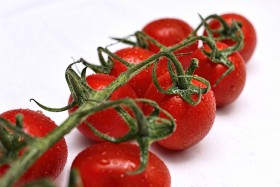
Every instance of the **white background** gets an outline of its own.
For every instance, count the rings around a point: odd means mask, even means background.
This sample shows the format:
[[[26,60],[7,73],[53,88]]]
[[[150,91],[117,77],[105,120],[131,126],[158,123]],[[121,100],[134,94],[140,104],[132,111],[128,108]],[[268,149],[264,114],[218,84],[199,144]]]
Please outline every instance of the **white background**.
[[[67,103],[69,92],[64,77],[65,67],[75,59],[82,57],[93,63],[98,63],[96,50],[97,46],[105,46],[114,42],[108,38],[112,36],[119,37],[129,35],[142,28],[145,24],[154,19],[165,17],[176,17],[184,20],[194,27],[199,23],[198,13],[205,17],[213,13],[235,12],[245,15],[255,26],[258,37],[257,50],[247,66],[247,80],[245,88],[239,99],[233,104],[218,111],[214,125],[208,136],[199,144],[187,150],[180,152],[170,152],[155,146],[151,149],[162,158],[170,169],[173,187],[207,187],[280,186],[280,137],[279,108],[280,104],[279,95],[279,70],[280,66],[279,53],[279,10],[280,4],[274,0],[246,0],[227,1],[211,0],[187,1],[171,0],[152,1],[144,0],[138,1],[124,0],[120,1],[112,0],[81,0],[77,1],[69,0],[40,0],[11,1],[0,0],[0,112],[16,108],[40,109],[35,104],[29,102],[29,98],[34,98],[47,105],[57,107],[63,106]],[[66,186],[70,164],[77,153],[90,143],[75,130],[66,136],[70,152],[67,164],[64,171],[57,181],[58,186]],[[59,113],[52,113],[43,111],[59,125],[67,117],[67,112]]]

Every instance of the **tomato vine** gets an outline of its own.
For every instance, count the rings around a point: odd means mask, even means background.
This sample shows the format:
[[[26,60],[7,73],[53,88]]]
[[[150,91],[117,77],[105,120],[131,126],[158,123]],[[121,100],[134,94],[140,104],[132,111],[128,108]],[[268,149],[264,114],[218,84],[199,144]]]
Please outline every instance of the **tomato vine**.
[[[12,185],[33,163],[37,159],[54,144],[67,134],[87,117],[96,112],[110,108],[114,108],[118,111],[120,116],[126,121],[130,129],[126,135],[120,138],[114,138],[102,133],[90,125],[91,130],[99,136],[109,141],[117,143],[132,140],[136,140],[140,148],[140,167],[129,174],[135,174],[143,171],[147,165],[149,145],[153,142],[171,135],[175,128],[175,122],[172,116],[153,101],[145,99],[123,99],[112,101],[107,100],[113,91],[125,84],[133,77],[146,68],[154,64],[153,77],[153,81],[158,90],[166,94],[178,94],[186,101],[192,105],[197,105],[200,101],[201,96],[209,90],[210,86],[209,82],[204,78],[193,75],[199,63],[197,59],[193,59],[189,68],[185,72],[173,51],[177,50],[192,44],[197,41],[201,41],[209,46],[210,51],[202,51],[215,63],[221,63],[228,67],[228,71],[220,77],[216,84],[231,72],[233,71],[234,67],[227,57],[243,45],[243,35],[237,24],[233,24],[232,28],[236,30],[230,37],[238,42],[237,44],[224,50],[218,50],[215,41],[207,24],[206,20],[214,18],[220,20],[224,29],[229,29],[219,17],[215,16],[210,16],[205,19],[201,18],[203,22],[197,27],[193,33],[180,43],[170,47],[165,46],[143,32],[139,31],[134,34],[136,38],[136,42],[126,39],[122,39],[114,38],[118,41],[137,46],[146,47],[148,41],[160,48],[159,52],[151,56],[137,65],[132,65],[112,52],[107,48],[100,47],[97,49],[100,62],[100,65],[95,65],[88,62],[82,58],[68,66],[65,73],[66,81],[74,101],[67,106],[60,108],[51,108],[44,105],[33,99],[30,99],[46,110],[56,112],[67,110],[77,105],[80,107],[74,112],[57,128],[46,136],[39,138],[30,138],[17,128],[12,127],[12,125],[0,117],[0,133],[4,133],[3,129],[10,129],[14,135],[22,137],[27,140],[26,149],[25,153],[14,161],[11,167],[0,180],[0,186],[6,187]],[[91,69],[98,73],[109,73],[113,65],[112,58],[116,59],[129,68],[122,73],[110,84],[105,89],[98,91],[91,89],[85,80],[86,70]],[[168,90],[164,90],[158,83],[156,73],[156,68],[158,60],[165,56],[168,60],[168,71],[174,84]],[[149,105],[154,108],[154,112],[147,116],[142,111],[137,104],[138,101]],[[73,64],[81,63],[85,66],[80,75],[72,68]],[[196,33],[203,25],[206,29],[209,36],[197,36]],[[197,87],[192,84],[192,80],[197,80],[206,85],[206,88]],[[128,107],[133,113],[132,115],[125,111],[122,107]],[[8,145],[5,139],[1,138],[0,145]],[[194,94],[198,95],[198,99],[194,101],[190,96]],[[169,119],[159,117],[160,113],[164,113]],[[105,60],[104,54],[108,56],[108,60]],[[3,157],[2,151],[0,156]],[[22,123],[19,120],[18,124]]]

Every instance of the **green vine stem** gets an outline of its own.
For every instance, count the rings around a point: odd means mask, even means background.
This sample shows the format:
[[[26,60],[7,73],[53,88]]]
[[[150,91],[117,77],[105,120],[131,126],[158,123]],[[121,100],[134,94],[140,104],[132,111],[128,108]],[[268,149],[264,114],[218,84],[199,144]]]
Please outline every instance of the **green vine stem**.
[[[42,179],[36,180],[28,183],[23,186],[24,187],[56,187],[56,186],[50,179],[44,178]]]
[[[68,183],[68,187],[81,187],[83,186],[81,178],[79,171],[74,168],[72,169],[71,169],[69,178]]]

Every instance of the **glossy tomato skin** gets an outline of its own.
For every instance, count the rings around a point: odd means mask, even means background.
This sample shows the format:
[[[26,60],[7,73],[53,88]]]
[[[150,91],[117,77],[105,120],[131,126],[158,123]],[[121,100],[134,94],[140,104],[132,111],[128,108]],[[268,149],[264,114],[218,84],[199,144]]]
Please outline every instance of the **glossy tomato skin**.
[[[211,90],[202,96],[201,102],[197,105],[193,106],[188,103],[179,96],[177,95],[167,95],[162,93],[158,91],[156,87],[152,84],[147,91],[146,98],[156,101],[159,105],[173,116],[175,120],[176,124],[176,129],[174,133],[168,137],[157,142],[162,146],[168,149],[175,150],[183,150],[188,148],[196,144],[202,140],[209,132],[213,125],[216,114],[216,106],[214,94]],[[171,79],[169,73],[167,73],[158,78],[158,80],[160,85],[165,89],[169,88],[172,84]],[[144,110],[145,114],[149,114],[151,112],[151,108],[147,106],[144,106]],[[204,87],[204,85],[196,81],[193,81],[194,84],[198,86]],[[197,95],[194,95],[192,99],[197,100]],[[164,115],[161,116],[164,117]]]
[[[153,38],[162,44],[168,47],[173,46],[179,43],[185,39],[193,32],[193,28],[187,23],[182,20],[174,18],[162,18],[153,21],[144,26],[143,31],[145,33]],[[198,46],[198,42],[196,42],[192,44],[175,51],[175,54],[182,53],[190,53],[197,49]],[[183,67],[186,68],[186,64],[190,59],[189,55],[185,55],[183,56],[178,56],[179,61],[181,62]],[[156,53],[160,50],[157,46],[150,42],[149,43],[148,49]]]
[[[66,143],[64,138],[63,138],[41,156],[24,174],[15,185],[16,186],[22,185],[22,184],[39,178],[48,177],[52,179],[56,179],[63,169],[66,163],[68,151]],[[58,127],[52,120],[39,111],[35,111],[27,109],[17,109],[11,110],[0,114],[0,118],[1,117],[15,124],[15,116],[20,113],[23,115],[23,127],[25,131],[32,136],[37,137],[44,137],[56,128]],[[2,165],[0,168],[0,176],[2,176],[9,167],[8,165]]]
[[[104,133],[113,137],[121,137],[127,133],[129,129],[127,124],[117,112],[113,109],[105,109],[107,110],[100,111],[94,114],[89,116],[86,121],[93,125],[96,129]],[[108,85],[116,79],[115,77],[110,75],[104,74],[93,74],[86,77],[86,80],[90,87],[96,90],[102,90]],[[129,97],[130,98],[137,98],[137,96],[133,89],[127,84],[119,88],[113,92],[109,99],[111,100],[115,100]],[[90,139],[99,142],[106,141],[93,133],[86,123],[81,123],[77,128],[81,134]],[[78,109],[78,107],[75,107],[69,110],[69,114],[70,114]],[[73,100],[70,95],[69,102],[70,104]]]
[[[149,159],[147,167],[145,171],[139,174],[133,175],[128,175],[127,172],[135,170],[139,165],[139,150],[137,145],[127,143],[115,144],[107,142],[106,143],[96,144],[87,148],[79,153],[72,163],[72,167],[78,170],[82,179],[84,187],[100,186],[105,187],[169,187],[171,182],[169,171],[164,162],[159,159],[156,155],[149,151]]]
[[[241,55],[237,52],[235,52],[227,58],[235,65],[234,71],[229,74],[229,75],[225,77],[215,86],[214,85],[218,79],[227,69],[227,67],[221,64],[212,63],[210,59],[200,50],[202,49],[198,49],[192,54],[192,58],[197,58],[199,61],[199,66],[196,70],[196,74],[207,79],[210,83],[216,99],[216,103],[218,108],[220,108],[228,105],[235,101],[240,95],[245,85],[246,79],[246,67],[243,59]],[[217,42],[217,48],[221,50],[222,49],[226,49],[228,46],[225,44]],[[206,45],[204,47],[207,51],[210,48]]]
[[[117,55],[121,58],[132,64],[138,64],[155,54],[153,52],[148,50],[137,47],[127,47],[129,48],[124,48],[117,51],[114,53]],[[129,81],[128,83],[135,91],[138,97],[140,98],[144,97],[146,91],[152,81],[152,71],[153,67],[151,64],[151,66],[145,69],[138,74]],[[113,59],[114,64],[110,74],[116,77],[120,75],[120,74],[128,69],[127,67],[117,60]],[[158,67],[157,70],[157,75],[161,75],[167,71],[167,65],[163,67],[161,67],[162,62]]]
[[[239,14],[233,13],[229,13],[220,15],[229,25],[232,25],[232,20],[237,21],[241,23],[242,24],[241,29],[244,35],[244,44],[243,48],[239,51],[245,62],[246,63],[249,61],[252,56],[254,52],[256,47],[257,39],[256,31],[253,25],[248,19],[243,16]],[[212,29],[216,29],[220,27],[220,23],[216,20],[212,20],[211,22],[210,20],[209,27]],[[234,41],[230,40],[224,40],[220,42],[222,42],[230,46],[234,45],[235,43]]]

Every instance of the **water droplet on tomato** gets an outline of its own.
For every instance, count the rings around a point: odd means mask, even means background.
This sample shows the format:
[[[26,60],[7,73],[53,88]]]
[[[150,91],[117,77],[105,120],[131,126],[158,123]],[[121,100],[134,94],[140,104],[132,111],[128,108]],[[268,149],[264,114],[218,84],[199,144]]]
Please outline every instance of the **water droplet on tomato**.
[[[110,161],[106,159],[102,159],[98,162],[102,165],[106,165],[110,164]]]
[[[100,154],[103,156],[107,154],[108,153],[105,151]]]
[[[233,90],[233,93],[236,89],[236,88],[233,84],[230,88],[232,92]]]
[[[35,112],[42,114],[44,113],[40,110],[38,110]]]
[[[144,176],[145,179],[149,178],[148,177],[147,173],[145,173]]]
[[[125,174],[121,174],[120,177],[123,178],[125,177]]]

